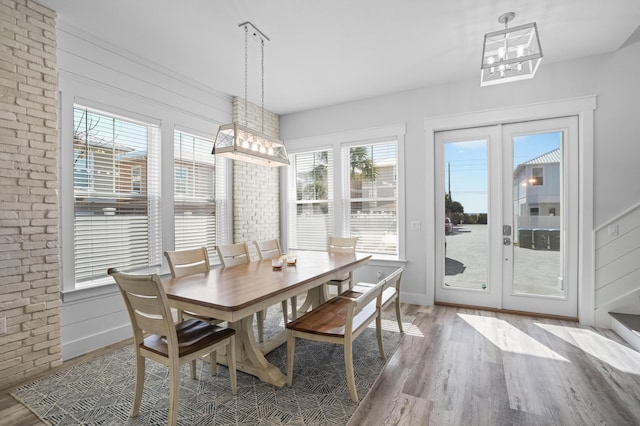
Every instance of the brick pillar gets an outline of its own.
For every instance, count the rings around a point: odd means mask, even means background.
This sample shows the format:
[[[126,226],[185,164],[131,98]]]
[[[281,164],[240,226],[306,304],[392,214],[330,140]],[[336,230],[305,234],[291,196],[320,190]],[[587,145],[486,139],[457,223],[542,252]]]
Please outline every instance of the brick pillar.
[[[58,199],[57,128],[56,13],[29,0],[0,0],[0,110],[0,253],[0,318],[6,318],[7,334],[0,334],[0,388],[47,370],[61,364],[60,313],[60,285],[58,241]]]
[[[254,240],[261,240],[275,238],[279,238],[280,233],[279,176],[279,167],[272,168],[234,160],[233,171],[233,188],[234,242],[245,242],[249,243]],[[262,114],[260,106],[248,102],[246,115],[248,127],[262,131]],[[264,110],[264,133],[273,137],[279,138],[279,118],[277,114]],[[233,120],[245,125],[244,100],[236,97],[233,100]],[[256,257],[254,248],[250,246],[254,260]]]

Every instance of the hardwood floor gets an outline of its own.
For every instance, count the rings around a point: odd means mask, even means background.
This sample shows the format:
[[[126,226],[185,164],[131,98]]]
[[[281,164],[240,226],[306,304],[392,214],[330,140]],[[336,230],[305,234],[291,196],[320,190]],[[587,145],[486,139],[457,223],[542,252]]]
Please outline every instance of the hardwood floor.
[[[417,316],[413,326],[407,330],[399,349],[390,360],[373,388],[361,403],[349,424],[422,425],[603,425],[640,425],[640,354],[632,349],[612,331],[581,326],[577,323],[474,310],[437,306],[428,308],[405,305],[406,313]]]
[[[403,304],[403,314],[415,316],[414,324],[405,327],[405,337],[371,390],[363,400],[349,423],[353,425],[598,425],[640,425],[640,354],[632,349],[611,330],[596,329],[571,322],[441,306],[425,307]],[[44,424],[5,391],[0,391],[0,425],[30,426]],[[131,343],[125,342],[64,363],[63,368],[86,361],[118,346]]]

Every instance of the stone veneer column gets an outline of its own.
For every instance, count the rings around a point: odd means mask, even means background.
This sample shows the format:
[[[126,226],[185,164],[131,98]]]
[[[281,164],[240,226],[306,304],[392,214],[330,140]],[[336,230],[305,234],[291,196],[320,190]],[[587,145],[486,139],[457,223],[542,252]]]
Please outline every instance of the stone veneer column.
[[[233,198],[234,202],[233,209],[234,221],[233,228],[233,236],[234,242],[245,242],[249,243],[254,240],[261,240],[275,238],[279,238],[280,233],[279,176],[279,167],[272,168],[238,161],[234,161],[233,168]],[[248,102],[246,119],[248,127],[261,131],[262,127],[262,112],[259,106]],[[264,110],[264,133],[270,136],[279,137],[279,118],[277,114]],[[245,125],[244,100],[236,97],[233,100],[233,120]],[[249,249],[255,254],[254,246]]]
[[[7,334],[0,334],[0,388],[47,370],[61,364],[60,313],[60,270],[58,244],[58,167],[57,112],[56,13],[30,0],[0,0],[0,188],[0,318],[6,318]]]

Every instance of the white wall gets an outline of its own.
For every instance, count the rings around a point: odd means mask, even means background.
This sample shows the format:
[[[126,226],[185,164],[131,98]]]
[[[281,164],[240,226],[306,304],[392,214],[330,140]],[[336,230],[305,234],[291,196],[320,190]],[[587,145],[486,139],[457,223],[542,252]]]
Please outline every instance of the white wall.
[[[433,186],[433,173],[424,166],[428,150],[433,150],[433,146],[427,146],[423,122],[427,118],[499,109],[593,95],[597,95],[597,107],[595,111],[594,166],[594,200],[593,223],[597,226],[637,203],[640,198],[640,169],[637,165],[640,154],[640,122],[638,113],[640,108],[640,44],[636,42],[614,53],[559,63],[543,63],[534,79],[515,83],[480,88],[478,81],[461,81],[288,115],[281,117],[281,136],[285,143],[289,140],[405,122],[407,126],[405,142],[406,204],[406,222],[417,221],[432,224],[433,204],[423,196],[425,186]],[[420,231],[407,231],[406,248],[407,268],[403,278],[403,293],[414,295],[426,295],[434,290],[427,289],[426,276],[433,271],[433,266],[424,263],[428,251],[424,228]]]
[[[60,165],[63,170],[72,170],[73,153],[71,145],[64,142],[72,140],[74,102],[160,123],[162,138],[162,169],[173,171],[173,142],[174,128],[214,137],[219,124],[231,121],[232,111],[230,98],[151,64],[141,62],[138,58],[128,56],[122,49],[107,45],[60,21],[57,28],[60,105]],[[62,277],[61,282],[63,303],[61,317],[62,351],[65,360],[118,341],[131,336],[131,327],[122,299],[115,285],[74,291],[73,263],[73,185],[71,173],[60,173],[61,213]],[[173,249],[173,212],[166,208],[162,211],[163,221],[163,250]],[[161,185],[163,199],[173,199],[173,173],[163,173]]]

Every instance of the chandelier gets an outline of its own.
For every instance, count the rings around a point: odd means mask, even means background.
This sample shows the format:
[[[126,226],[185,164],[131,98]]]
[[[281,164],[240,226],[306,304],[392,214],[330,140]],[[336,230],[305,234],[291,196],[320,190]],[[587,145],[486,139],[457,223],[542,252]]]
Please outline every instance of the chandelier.
[[[505,24],[505,29],[485,34],[484,39],[481,70],[481,86],[485,86],[532,78],[536,72],[543,56],[540,43],[537,27],[535,22],[511,28],[507,24],[515,18],[515,12],[508,12],[498,17],[498,22]]]
[[[238,26],[243,28],[245,33],[245,76],[244,113],[244,124],[235,121],[231,123],[220,126],[216,137],[212,154],[241,161],[272,167],[276,167],[290,164],[284,143],[276,138],[264,134],[264,45],[269,39],[250,22],[244,22]],[[261,80],[262,84],[261,125],[261,131],[250,128],[247,122],[247,71],[248,41],[249,35],[260,43],[261,49]]]

